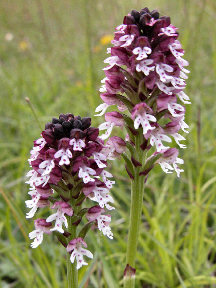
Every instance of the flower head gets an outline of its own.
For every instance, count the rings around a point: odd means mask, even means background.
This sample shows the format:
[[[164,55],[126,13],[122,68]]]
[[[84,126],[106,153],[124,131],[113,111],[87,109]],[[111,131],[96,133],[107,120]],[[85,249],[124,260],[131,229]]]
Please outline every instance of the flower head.
[[[77,263],[77,269],[87,264],[83,259],[83,255],[93,258],[93,254],[81,246],[87,246],[82,238],[78,238],[72,239],[69,244],[67,238],[70,233],[68,229],[69,223],[68,219],[74,219],[73,225],[80,225],[83,215],[79,214],[83,202],[85,201],[86,205],[94,205],[97,201],[105,213],[105,206],[108,210],[115,209],[108,204],[114,200],[110,194],[110,190],[115,182],[107,179],[113,177],[107,170],[107,160],[109,156],[105,150],[104,142],[99,136],[99,129],[91,127],[91,118],[83,118],[69,114],[61,114],[58,119],[54,117],[51,122],[45,124],[45,129],[41,134],[42,137],[36,140],[30,154],[29,162],[31,169],[27,174],[28,180],[27,182],[30,186],[29,194],[32,199],[26,201],[26,205],[30,210],[26,215],[27,218],[33,218],[39,208],[51,208],[53,212],[45,219],[40,219],[35,220],[35,230],[29,234],[30,239],[35,239],[31,245],[33,249],[42,243],[44,233],[48,234],[52,233],[59,234],[65,239],[62,243],[67,247],[67,251],[72,252],[71,257],[72,264],[76,257]],[[99,230],[112,239],[112,232],[108,225],[111,220],[111,216],[99,215],[95,221],[97,221]],[[122,120],[122,115],[118,114],[107,114],[107,121],[118,126]],[[90,193],[85,192],[92,186]],[[84,211],[90,211],[91,208],[87,207]],[[87,217],[86,219],[92,224],[92,220]]]
[[[100,138],[106,140],[111,134],[114,126],[125,127],[127,131],[126,139],[132,146],[136,146],[135,143],[139,137],[140,148],[147,151],[148,157],[157,153],[162,154],[173,146],[173,141],[181,148],[186,148],[185,144],[181,143],[186,139],[178,132],[182,131],[188,133],[188,126],[185,122],[185,104],[190,104],[190,100],[185,91],[187,75],[190,71],[185,68],[189,63],[183,58],[184,51],[178,37],[179,37],[178,28],[171,24],[170,17],[160,16],[159,12],[155,10],[151,11],[146,7],[140,11],[133,10],[128,15],[124,17],[123,23],[117,27],[112,42],[113,46],[107,49],[109,56],[104,62],[108,64],[104,69],[106,77],[102,82],[101,97],[104,103],[97,108],[95,112],[101,112],[96,116],[101,116],[105,113],[106,122],[100,125],[100,130],[107,130]],[[112,144],[110,138],[105,145],[108,157],[113,158],[111,148]],[[142,167],[141,163],[131,155],[133,164],[137,167]],[[119,111],[105,112],[112,106],[116,105]],[[163,169],[166,173],[170,173],[173,169]],[[127,163],[127,170],[132,178],[134,173],[129,172]],[[130,154],[134,150],[130,147]],[[162,155],[161,161],[165,159]],[[161,164],[159,160],[155,163]],[[162,168],[168,165],[161,165]],[[110,148],[110,155],[108,152]]]

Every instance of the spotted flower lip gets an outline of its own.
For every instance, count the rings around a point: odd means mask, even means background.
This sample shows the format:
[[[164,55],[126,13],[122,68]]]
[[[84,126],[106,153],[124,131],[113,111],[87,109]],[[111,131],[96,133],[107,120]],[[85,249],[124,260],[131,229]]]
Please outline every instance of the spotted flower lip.
[[[119,112],[115,111],[113,112],[107,112],[105,115],[105,120],[107,121],[101,124],[100,123],[99,130],[106,130],[105,134],[99,137],[103,140],[107,139],[110,135],[115,125],[116,126],[122,127],[124,125],[124,121],[123,117]]]
[[[42,243],[43,239],[43,235],[44,233],[49,234],[51,233],[50,229],[52,225],[52,224],[47,222],[46,219],[38,218],[40,219],[35,220],[34,222],[35,226],[35,230],[29,233],[29,238],[35,240],[31,243],[31,247],[34,248],[36,248]]]
[[[99,125],[99,130],[105,130],[105,134],[100,135],[101,140],[107,141],[105,150],[111,149],[111,141],[106,139],[110,137],[114,127],[127,128],[127,133],[126,140],[133,145],[134,141],[133,137],[139,134],[140,129],[143,133],[143,140],[142,149],[146,149],[152,154],[161,152],[173,146],[173,142],[177,144],[180,148],[186,148],[186,145],[182,142],[186,139],[181,135],[180,131],[187,133],[189,127],[185,122],[186,105],[191,103],[189,96],[185,93],[186,83],[190,71],[185,67],[190,64],[184,58],[184,50],[178,38],[179,36],[178,28],[171,23],[170,17],[163,16],[156,10],[151,11],[146,7],[139,11],[133,10],[123,19],[123,23],[117,27],[112,42],[113,46],[107,49],[109,56],[104,62],[108,64],[104,69],[106,77],[103,82],[103,87],[100,91],[103,104],[96,108],[97,116],[105,115],[106,122]],[[123,106],[118,105],[119,101],[122,101]],[[107,112],[111,107],[114,111],[112,112]],[[171,170],[163,169],[166,172]],[[120,108],[124,106],[124,111]],[[127,122],[123,121],[127,117]],[[122,120],[120,115],[124,116]],[[118,114],[118,118],[114,116]]]
[[[76,258],[77,264],[77,270],[81,268],[84,265],[88,265],[84,260],[83,256],[85,256],[91,259],[93,258],[93,255],[89,250],[85,249],[87,246],[86,242],[80,237],[78,238],[76,238],[70,241],[67,247],[67,252],[72,252],[70,258],[70,259],[73,264]],[[85,248],[81,247],[84,246]]]
[[[126,151],[126,142],[121,138],[117,136],[112,136],[114,137],[110,137],[106,143],[105,148],[104,146],[103,150],[109,160],[114,160],[116,158],[122,156],[120,155]]]
[[[69,216],[72,216],[73,214],[73,210],[71,206],[66,202],[62,201],[56,201],[52,207],[52,209],[57,208],[57,212],[49,216],[46,221],[49,222],[51,222],[55,220],[55,226],[49,231],[57,231],[61,233],[65,233],[62,227],[63,223],[65,227],[68,228],[68,224],[67,219],[65,216],[65,214]]]
[[[94,206],[90,208],[87,213],[86,216],[87,219],[92,222],[95,221],[97,222],[98,228],[104,235],[111,239],[113,239],[113,232],[112,234],[111,229],[109,226],[111,220],[111,216],[109,215],[102,215],[105,211],[104,209],[99,206]]]
[[[134,120],[134,128],[137,129],[138,129],[140,125],[142,126],[144,136],[149,130],[153,130],[156,128],[152,126],[151,127],[150,121],[152,122],[156,122],[156,118],[152,115],[153,112],[151,108],[145,103],[139,103],[141,104],[137,104],[133,109],[131,115]]]
[[[44,238],[44,234],[50,234],[54,232],[58,235],[61,234],[61,243],[66,247],[66,238],[63,242],[64,237],[70,235],[69,228],[69,218],[79,219],[72,224],[75,225],[82,225],[79,214],[82,204],[95,206],[97,202],[103,215],[99,215],[95,220],[99,230],[106,236],[112,239],[113,235],[110,228],[111,216],[106,214],[106,211],[115,209],[109,205],[115,201],[110,194],[110,190],[115,182],[111,179],[113,175],[106,171],[108,156],[105,150],[104,141],[99,138],[99,129],[91,126],[91,119],[87,117],[83,118],[69,114],[60,114],[59,118],[53,118],[52,121],[45,125],[45,129],[41,134],[42,137],[34,141],[34,146],[30,153],[29,162],[31,169],[27,174],[28,180],[25,182],[30,185],[29,194],[31,198],[25,202],[29,210],[26,215],[27,219],[36,216],[40,208],[52,210],[47,219],[40,219],[35,220],[35,230],[29,234],[30,239],[34,239],[30,247],[35,248],[41,244]],[[81,238],[76,238],[71,240],[66,250],[72,253],[70,258],[72,263],[77,259],[77,270],[83,265],[87,265],[83,257],[93,258],[93,254],[81,246],[86,246],[85,241]],[[107,113],[107,121],[111,121],[117,125],[121,125],[122,115],[118,113]],[[89,207],[84,209],[91,211]],[[90,218],[88,222],[92,222]]]
[[[158,162],[165,173],[172,173],[174,169],[176,172],[178,177],[180,177],[180,173],[184,171],[184,170],[179,168],[178,166],[179,164],[183,164],[184,162],[182,159],[177,157],[179,152],[178,151],[176,148],[169,148],[171,149],[164,150],[163,155],[158,161]]]

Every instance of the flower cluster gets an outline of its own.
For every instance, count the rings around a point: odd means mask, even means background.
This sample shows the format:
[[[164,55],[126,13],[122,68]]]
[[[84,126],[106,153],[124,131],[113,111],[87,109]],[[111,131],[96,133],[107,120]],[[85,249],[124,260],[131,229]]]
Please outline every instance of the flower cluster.
[[[30,190],[28,194],[31,196],[31,200],[26,200],[26,206],[30,209],[26,216],[28,218],[33,218],[38,208],[49,207],[52,209],[53,213],[47,217],[35,220],[35,230],[29,234],[30,239],[34,239],[31,245],[33,249],[42,243],[44,233],[48,234],[55,233],[60,241],[67,249],[71,254],[71,262],[77,261],[77,269],[86,264],[82,256],[93,257],[92,253],[81,247],[86,245],[83,239],[91,225],[94,223],[103,234],[112,239],[113,235],[109,226],[111,220],[111,216],[105,214],[107,210],[115,209],[109,204],[113,203],[113,199],[110,193],[110,190],[115,182],[111,179],[113,175],[107,171],[107,159],[112,159],[118,156],[125,145],[118,137],[112,137],[105,147],[103,140],[98,137],[100,129],[91,127],[91,118],[86,118],[76,117],[71,114],[60,114],[59,119],[53,118],[51,123],[47,123],[44,130],[41,135],[42,137],[34,141],[34,146],[31,152],[29,163],[32,168],[26,175],[29,179],[26,183],[30,184]],[[71,235],[69,224],[77,226],[85,215],[87,222],[78,235]],[[85,203],[95,202],[93,207],[83,208],[82,205],[87,198],[91,200]]]
[[[105,134],[100,137],[104,140],[107,139],[115,126],[127,128],[128,132],[127,138],[131,144],[135,144],[133,139],[142,129],[143,138],[142,149],[149,151],[151,148],[152,153],[148,160],[156,159],[153,164],[158,163],[165,173],[171,173],[176,170],[178,177],[183,170],[178,167],[178,164],[182,164],[183,160],[178,157],[178,149],[169,146],[173,139],[180,148],[187,148],[181,141],[186,139],[178,132],[181,130],[187,134],[189,126],[185,122],[185,106],[178,104],[179,100],[184,104],[190,104],[190,100],[184,91],[186,85],[185,81],[189,72],[185,67],[189,63],[183,58],[184,52],[178,38],[179,34],[176,27],[171,24],[169,17],[160,17],[159,13],[155,10],[150,12],[148,8],[144,8],[139,12],[134,10],[124,18],[123,24],[117,27],[114,38],[112,41],[113,47],[108,48],[107,54],[111,54],[104,62],[108,64],[104,69],[106,77],[100,82],[104,83],[100,89],[101,94],[100,96],[104,103],[98,106],[96,110],[98,116],[105,114],[105,118],[106,122],[100,125],[99,130],[105,130]],[[106,112],[108,107],[116,104],[118,111]]]

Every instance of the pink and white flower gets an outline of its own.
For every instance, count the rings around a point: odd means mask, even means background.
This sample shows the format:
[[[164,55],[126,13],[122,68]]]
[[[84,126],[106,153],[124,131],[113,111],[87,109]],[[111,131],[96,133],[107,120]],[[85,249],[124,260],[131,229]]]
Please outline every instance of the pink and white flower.
[[[171,148],[163,152],[163,154],[162,157],[157,160],[157,163],[161,166],[162,170],[166,173],[173,173],[173,171],[176,171],[178,177],[180,177],[180,173],[184,171],[184,170],[179,168],[178,165],[179,164],[184,164],[184,161],[180,158],[176,157],[178,156],[178,150],[175,148]]]
[[[143,60],[139,62],[136,66],[136,71],[138,72],[142,72],[147,76],[148,76],[150,72],[155,70],[155,67],[150,65],[154,64],[153,63],[153,60],[151,59],[145,59],[147,60]]]
[[[108,204],[109,203],[114,203],[114,201],[112,197],[109,192],[109,190],[108,188],[98,187],[96,185],[91,194],[87,197],[93,201],[97,202],[101,208],[107,207],[106,208],[109,210],[111,210],[116,209]]]
[[[170,148],[168,147],[163,145],[162,141],[169,142],[169,143],[172,142],[171,138],[165,134],[162,128],[160,127],[159,127],[151,131],[150,138],[150,142],[151,146],[156,146],[156,151],[159,152],[160,152],[165,149]]]
[[[148,54],[151,54],[152,50],[148,47],[146,47],[140,48],[142,47],[137,47],[133,50],[133,54],[135,55],[139,55],[136,58],[136,60],[142,60],[148,57]]]
[[[96,175],[96,171],[95,170],[91,168],[86,166],[87,165],[83,165],[79,168],[79,172],[78,174],[79,178],[82,178],[84,183],[93,182],[96,180],[92,177],[90,176]]]
[[[49,216],[46,220],[47,222],[51,222],[55,220],[55,226],[49,231],[57,231],[60,233],[64,233],[64,231],[62,227],[64,223],[64,225],[67,229],[68,228],[68,224],[67,219],[65,216],[65,214],[69,216],[72,216],[73,214],[73,210],[71,206],[66,202],[62,201],[57,201],[52,207],[52,209],[58,208],[56,213],[53,214]]]
[[[69,165],[70,163],[70,158],[72,158],[72,154],[69,148],[65,149],[63,148],[59,150],[55,153],[54,157],[57,158],[55,159],[61,158],[59,162],[59,165]]]
[[[49,234],[51,233],[50,229],[52,225],[51,223],[46,222],[46,220],[44,219],[40,219],[40,218],[34,221],[35,227],[36,229],[29,233],[29,238],[35,240],[31,243],[31,247],[34,248],[36,248],[42,243],[43,239],[43,235],[44,233]]]
[[[141,104],[137,104],[133,109],[131,115],[132,113],[132,118],[134,121],[134,128],[137,129],[138,129],[140,125],[142,126],[144,136],[149,130],[153,130],[156,128],[152,126],[151,127],[150,120],[151,122],[155,122],[157,121],[155,117],[149,113],[153,113],[152,109],[146,104],[144,103],[139,103]]]
[[[70,258],[71,263],[74,263],[76,259],[77,265],[77,270],[81,268],[82,266],[87,265],[89,264],[84,261],[84,256],[89,257],[87,258],[93,259],[93,255],[89,250],[85,249],[87,246],[86,242],[81,238],[79,237],[80,238],[76,238],[70,241],[67,247],[67,252],[72,252]],[[85,248],[81,247],[84,246]]]
[[[81,139],[76,139],[74,138],[70,140],[70,145],[73,146],[73,150],[76,151],[82,151],[85,146],[85,142]]]
[[[98,206],[94,206],[89,209],[87,215],[86,213],[86,217],[90,222],[95,221],[97,221],[97,225],[99,230],[100,231],[106,236],[111,239],[113,239],[113,234],[109,225],[111,221],[111,216],[109,215],[101,215],[106,211],[104,209]]]
[[[99,130],[106,130],[105,134],[104,134],[99,137],[103,140],[107,139],[111,134],[113,129],[113,127],[117,126],[122,127],[124,124],[123,116],[118,112],[114,111],[115,112],[107,112],[105,115],[105,120],[107,121],[99,125]]]

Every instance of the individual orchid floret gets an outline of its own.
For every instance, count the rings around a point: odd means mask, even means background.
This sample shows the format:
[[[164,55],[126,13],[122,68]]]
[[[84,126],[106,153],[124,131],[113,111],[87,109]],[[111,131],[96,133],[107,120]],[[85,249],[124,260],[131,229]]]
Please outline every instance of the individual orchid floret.
[[[111,189],[112,187],[115,183],[116,182],[108,179],[109,178],[113,178],[113,175],[109,172],[105,170],[103,170],[101,174],[103,180],[107,188]]]
[[[118,99],[117,95],[112,93],[109,93],[105,92],[107,93],[102,93],[100,96],[104,103],[100,104],[96,109],[95,112],[100,114],[96,114],[95,116],[100,116],[104,115],[108,108],[109,107],[113,105],[117,105],[117,106],[120,111],[123,111],[127,109],[123,102]],[[113,67],[112,70],[113,70],[112,73],[109,69],[109,75],[113,74],[114,78],[115,77],[115,73],[120,73],[118,67]],[[124,80],[124,76],[122,73],[123,79],[122,77],[122,81]],[[107,71],[106,73],[108,73]]]
[[[89,196],[89,198],[93,201],[97,202],[101,208],[102,208],[106,207],[108,210],[112,210],[115,209],[114,207],[110,206],[109,202],[110,203],[114,203],[114,201],[112,197],[109,193],[109,190],[106,188],[99,187],[95,187],[95,188],[92,193],[95,196]]]
[[[38,152],[44,148],[46,144],[46,140],[44,138],[40,138],[35,141],[34,142],[34,146],[32,150],[30,152],[31,156],[29,160],[31,163],[31,161],[36,159],[38,154],[40,153]]]
[[[69,165],[70,163],[70,158],[72,158],[72,152],[70,150],[70,146],[69,148],[70,141],[75,140],[73,139],[71,140],[67,138],[63,138],[59,141],[59,145],[60,149],[56,152],[54,156],[56,159],[61,158],[59,162],[59,165]]]
[[[109,215],[103,215],[101,214],[105,212],[105,210],[99,206],[92,206],[88,211],[86,215],[86,218],[91,222],[96,221],[97,223],[98,229],[106,236],[111,239],[113,239],[113,234],[109,225],[111,221],[111,216]]]
[[[169,148],[168,146],[164,146],[164,143],[163,145],[162,141],[169,142],[169,143],[172,142],[171,138],[167,136],[164,130],[160,127],[156,127],[152,132],[151,130],[150,137],[150,142],[151,146],[155,146],[157,152],[161,152],[163,150]]]
[[[177,95],[181,101],[185,104],[191,104],[190,99],[188,96],[187,94],[186,96],[186,93],[182,91],[181,90],[178,94],[177,92]]]
[[[150,72],[155,70],[155,68],[153,65],[152,67],[153,61],[152,59],[145,59],[147,60],[143,60],[136,65],[136,71],[139,72],[143,72],[147,77],[150,73]]]
[[[108,138],[112,132],[113,127],[116,126],[122,127],[124,124],[124,120],[122,115],[118,112],[114,111],[115,112],[108,112],[105,114],[105,118],[106,122],[101,124],[99,127],[99,130],[106,130],[105,134],[99,137],[103,140],[104,140]]]
[[[58,208],[56,213],[53,214],[49,216],[46,220],[47,222],[51,222],[55,220],[55,226],[49,231],[57,231],[60,233],[64,233],[64,231],[62,227],[64,223],[65,228],[68,228],[68,224],[65,214],[69,216],[72,216],[73,214],[73,210],[71,206],[66,202],[62,201],[57,201],[51,208],[53,209]]]
[[[87,246],[86,242],[81,238],[79,237],[80,238],[76,238],[70,241],[67,247],[67,252],[72,252],[70,258],[71,263],[74,263],[76,259],[77,265],[77,270],[81,268],[82,266],[87,265],[89,264],[85,262],[83,256],[85,256],[91,259],[93,259],[93,255],[89,250],[85,249]],[[85,248],[82,247],[84,246]]]
[[[136,58],[136,60],[141,60],[148,57],[148,55],[146,55],[151,53],[151,49],[148,47],[140,48],[142,47],[138,47],[133,50],[133,54],[138,55]]]
[[[35,214],[38,208],[41,208],[49,206],[49,202],[47,197],[42,197],[34,187],[31,187],[29,193],[27,194],[31,195],[32,199],[30,200],[26,200],[25,203],[27,208],[31,208],[31,210],[26,214],[26,218],[30,218],[34,217]]]
[[[97,164],[99,168],[105,168],[107,166],[105,162],[107,159],[106,155],[102,153],[96,152],[95,152],[91,155],[93,155],[94,159]]]
[[[114,159],[120,156],[120,155],[126,151],[126,145],[125,141],[121,138],[117,136],[113,136],[108,139],[104,148],[103,147],[103,152],[106,156],[107,159],[112,160],[116,160]]]
[[[82,151],[85,146],[85,142],[81,139],[78,139],[78,140],[74,138],[70,140],[70,145],[73,146],[73,150],[76,151]]]
[[[46,160],[40,163],[39,167],[40,169],[44,169],[42,174],[43,176],[49,174],[50,174],[50,173],[55,166],[55,163],[53,159],[49,159],[51,160]]]
[[[141,104],[137,104],[133,109],[131,114],[134,121],[134,128],[137,129],[138,129],[140,125],[142,126],[144,136],[149,130],[153,130],[156,128],[152,126],[151,127],[150,120],[151,122],[155,122],[157,121],[155,117],[149,113],[153,113],[152,109],[146,104],[144,103],[139,103]]]
[[[97,202],[101,208],[102,208],[106,207],[109,211],[110,210],[116,209],[109,204],[110,203],[114,203],[114,201],[112,197],[109,192],[110,187],[109,189],[102,181],[98,180],[97,180],[93,183],[94,182],[90,182],[85,185],[83,189],[83,193],[90,199],[93,201]]]
[[[95,180],[94,178],[89,175],[93,175],[91,176],[96,175],[96,171],[95,170],[91,168],[86,166],[87,165],[82,165],[79,170],[79,175],[78,173],[79,178],[82,178],[84,183],[86,184],[86,183],[90,182],[94,182]]]
[[[185,109],[182,105],[175,103],[172,103],[168,104],[168,109],[170,113],[173,117],[180,117],[184,115]]]
[[[33,248],[36,248],[42,243],[43,239],[43,235],[44,233],[49,234],[51,233],[50,229],[52,225],[53,224],[49,223],[44,219],[38,218],[40,219],[38,219],[34,221],[35,227],[36,229],[33,231],[29,233],[29,238],[35,240],[31,243],[31,247]]]
[[[176,171],[178,177],[180,177],[180,173],[184,171],[184,170],[179,168],[178,165],[179,164],[184,164],[184,161],[180,158],[177,157],[179,152],[178,151],[176,148],[171,148],[164,151],[162,157],[156,162],[161,165],[162,170],[166,173],[173,173],[173,171]]]

